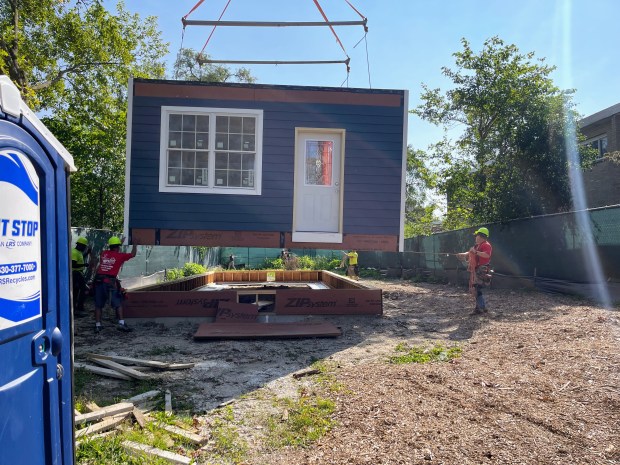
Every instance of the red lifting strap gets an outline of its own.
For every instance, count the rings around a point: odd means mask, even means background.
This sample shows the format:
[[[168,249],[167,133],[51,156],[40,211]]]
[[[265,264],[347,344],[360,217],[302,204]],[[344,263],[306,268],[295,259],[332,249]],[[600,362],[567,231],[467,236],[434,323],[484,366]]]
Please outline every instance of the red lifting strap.
[[[330,28],[338,43],[341,47],[346,56],[348,57],[348,55],[344,47],[334,29],[330,24],[329,27]],[[318,1],[319,0],[313,0],[318,9],[326,22],[330,22],[329,21],[326,15],[320,5]]]
[[[214,32],[217,27],[217,25],[215,25],[212,30],[207,39],[202,49],[201,50],[199,55],[203,55],[202,54],[209,42]],[[223,10],[218,19],[218,21],[220,21],[232,0],[228,0]]]
[[[193,8],[184,16],[183,16],[182,20],[184,20],[204,2],[204,0],[199,0]]]
[[[360,17],[365,20],[367,18],[359,12],[348,0],[345,0],[345,1]]]

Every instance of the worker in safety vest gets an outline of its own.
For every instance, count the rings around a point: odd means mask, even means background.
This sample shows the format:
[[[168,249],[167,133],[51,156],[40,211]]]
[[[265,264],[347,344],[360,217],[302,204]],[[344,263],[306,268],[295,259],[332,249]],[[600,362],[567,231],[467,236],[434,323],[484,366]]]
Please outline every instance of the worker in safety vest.
[[[88,240],[83,237],[79,237],[76,242],[75,246],[72,250],[72,254],[71,258],[72,262],[72,272],[73,304],[74,316],[79,316],[85,313],[84,304],[87,292],[87,287],[84,271],[91,266],[89,258],[91,250],[88,244]]]
[[[348,253],[344,253],[343,261],[348,259],[348,265],[346,269],[346,275],[356,280],[359,280],[358,254],[355,250],[350,250]]]
[[[484,287],[490,285],[491,278],[489,265],[492,254],[492,247],[488,240],[489,234],[489,230],[485,227],[481,227],[474,232],[475,238],[475,245],[467,252],[456,254],[460,259],[467,260],[468,264],[468,270],[470,270],[470,289],[476,300],[476,305],[473,314],[479,314],[487,311],[486,303],[482,291]]]
[[[118,318],[118,329],[127,332],[132,330],[125,324],[122,303],[124,297],[120,282],[117,277],[123,264],[135,256],[137,251],[137,246],[134,241],[132,249],[130,253],[123,253],[119,251],[121,244],[120,238],[113,236],[108,241],[109,250],[102,251],[99,258],[99,263],[94,281],[95,287],[95,315],[96,323],[95,332],[98,333],[102,330],[101,322],[102,310],[106,303],[109,295],[112,307],[115,311]]]

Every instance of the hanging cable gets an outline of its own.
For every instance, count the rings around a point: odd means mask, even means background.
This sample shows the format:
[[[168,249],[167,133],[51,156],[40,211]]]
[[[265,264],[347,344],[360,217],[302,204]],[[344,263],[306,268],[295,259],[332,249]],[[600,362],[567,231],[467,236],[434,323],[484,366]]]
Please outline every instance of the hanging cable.
[[[185,25],[182,30],[182,35],[181,42],[178,54],[177,55],[177,59],[175,65],[175,77],[174,75],[175,80],[178,79],[178,75],[180,66],[179,67],[179,62],[183,48],[184,37],[185,29]]]
[[[371,80],[370,67],[369,60],[368,47],[366,38],[367,34],[365,34],[364,39],[366,52],[367,68],[368,76],[369,88],[372,89]]]
[[[203,52],[208,44],[214,32],[218,25],[214,25],[212,30],[199,54],[199,56],[203,54]],[[231,2],[231,0],[228,0],[223,10],[218,19],[218,21],[220,21],[227,9]]]

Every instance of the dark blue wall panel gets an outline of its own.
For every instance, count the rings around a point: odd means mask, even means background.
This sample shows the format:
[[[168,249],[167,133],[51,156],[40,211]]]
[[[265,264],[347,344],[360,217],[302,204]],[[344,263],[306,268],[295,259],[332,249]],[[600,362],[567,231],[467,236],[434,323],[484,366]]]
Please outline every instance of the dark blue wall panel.
[[[295,127],[334,128],[345,129],[344,204],[344,233],[363,234],[398,235],[400,224],[404,107],[392,106],[226,100],[149,97],[135,96],[132,105],[129,228],[268,231],[290,231],[292,227],[293,209]],[[181,106],[256,109],[264,110],[263,126],[262,195],[201,194],[159,193],[159,174],[161,106]],[[399,91],[382,91],[393,95]],[[368,93],[383,92],[368,89]]]

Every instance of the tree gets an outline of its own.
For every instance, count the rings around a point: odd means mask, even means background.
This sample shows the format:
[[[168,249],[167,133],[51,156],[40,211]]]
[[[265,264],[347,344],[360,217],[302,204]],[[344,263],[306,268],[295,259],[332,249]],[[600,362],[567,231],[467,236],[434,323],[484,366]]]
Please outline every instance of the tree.
[[[182,48],[178,55],[174,65],[174,75],[176,79],[192,81],[213,82],[227,82],[232,80],[249,83],[255,82],[255,79],[247,68],[240,68],[234,71],[224,66],[207,63],[204,56],[192,49]]]
[[[412,146],[408,146],[407,153],[406,190],[405,221],[405,237],[411,237],[421,235],[429,235],[432,231],[433,220],[435,220],[434,213],[437,207],[436,203],[431,201],[429,194],[436,185],[436,174],[425,165],[424,161],[427,157],[425,152],[421,150],[415,150]]]
[[[153,18],[142,18],[125,10],[122,2],[118,4],[116,14],[109,13],[98,0],[80,0],[73,3],[54,0],[9,0],[0,6],[0,70],[7,73],[20,89],[24,98],[34,110],[45,112],[44,122],[73,155],[79,171],[71,176],[72,225],[120,230],[123,222],[127,85],[129,76],[163,78],[165,69],[162,60],[167,52],[167,45],[162,42]]]
[[[447,130],[460,124],[465,130],[454,143],[446,139],[431,147],[432,157],[442,181],[438,183],[438,189],[448,197],[447,225],[456,227],[564,211],[571,208],[568,150],[575,145],[567,137],[567,129],[574,126],[577,116],[572,103],[572,91],[560,91],[549,77],[554,68],[544,64],[544,60],[534,60],[534,53],[520,54],[515,45],[505,45],[500,38],[494,37],[485,41],[481,53],[475,54],[466,39],[462,39],[463,50],[455,54],[457,69],[442,68],[443,74],[453,81],[454,88],[444,93],[423,85],[422,104],[412,111],[422,118]],[[582,167],[588,167],[595,156],[587,147],[578,147]]]

